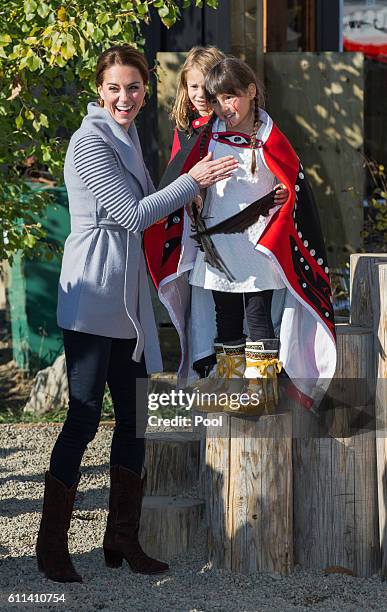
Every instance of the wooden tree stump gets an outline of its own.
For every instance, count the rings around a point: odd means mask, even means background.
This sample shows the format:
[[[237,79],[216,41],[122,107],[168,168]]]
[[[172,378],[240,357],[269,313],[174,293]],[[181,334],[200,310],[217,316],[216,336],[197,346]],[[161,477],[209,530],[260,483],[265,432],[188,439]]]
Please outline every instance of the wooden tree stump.
[[[374,306],[375,348],[377,363],[376,398],[376,424],[377,428],[376,435],[377,467],[378,494],[379,526],[381,557],[381,569],[383,578],[387,578],[387,264],[377,263],[374,267],[374,276],[376,277],[375,290],[371,296]]]
[[[376,396],[375,409],[376,431],[376,452],[377,474],[379,533],[381,560],[381,572],[383,577],[387,579],[387,253],[351,254],[351,321],[360,324],[367,324],[372,327],[374,334],[374,359],[376,374]]]
[[[192,498],[180,498],[164,496],[144,497],[140,524],[139,539],[146,553],[151,556],[165,560],[182,553],[187,552],[194,542],[201,524],[204,511],[204,504],[203,500]]]
[[[23,412],[28,413],[34,413],[38,415],[42,415],[54,410],[65,409],[68,403],[68,384],[66,370],[65,356],[64,353],[57,357],[54,363],[50,366],[40,371],[36,374],[29,398]]]
[[[379,287],[378,276],[375,272],[375,264],[380,263],[387,263],[387,253],[358,253],[350,255],[350,320],[351,324],[365,326],[374,329],[378,324],[378,314],[375,310],[379,303]]]
[[[145,465],[147,469],[147,482],[145,494],[157,496],[163,495],[168,496],[184,496],[198,485],[199,471],[199,437],[193,433],[164,432],[146,433],[146,444]]]
[[[370,329],[343,324],[337,326],[338,361],[335,379],[344,379],[343,384],[348,386],[349,406],[336,406],[326,418],[312,425],[302,438],[294,439],[293,447],[295,560],[303,567],[319,569],[335,566],[344,567],[361,576],[369,576],[378,571],[379,564],[376,480],[376,460],[375,437],[373,414],[366,415],[370,430],[354,433],[352,427],[357,410],[359,414],[363,408],[360,397],[358,406],[353,406],[353,392],[351,397],[348,379],[361,380],[355,391],[368,382],[372,385],[374,376],[373,365],[373,335]]]
[[[207,428],[205,482],[209,557],[216,567],[227,569],[246,574],[258,571],[266,571],[288,574],[293,566],[292,478],[291,445],[291,414],[264,415],[257,420],[224,415],[222,417],[222,427]]]

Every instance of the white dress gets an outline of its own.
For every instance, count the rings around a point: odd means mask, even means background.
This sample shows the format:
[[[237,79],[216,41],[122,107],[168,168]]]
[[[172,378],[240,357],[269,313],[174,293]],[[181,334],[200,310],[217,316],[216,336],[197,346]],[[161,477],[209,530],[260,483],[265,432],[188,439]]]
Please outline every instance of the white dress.
[[[266,256],[255,249],[258,240],[273,214],[278,210],[279,206],[274,206],[267,217],[261,217],[242,234],[217,234],[212,236],[212,240],[223,261],[236,280],[230,282],[224,274],[204,261],[204,253],[199,250],[189,280],[190,284],[211,290],[240,293],[282,288],[285,286],[275,267]],[[217,141],[212,137],[213,160],[228,155],[234,155],[240,164],[231,177],[216,183],[207,190],[203,215],[210,218],[205,221],[208,228],[234,215],[271,191],[278,181],[271,171],[266,166],[260,153],[260,149],[256,149],[256,172],[252,176],[251,169],[251,149],[234,146]],[[213,135],[215,130],[220,132],[225,131],[225,122],[214,122]],[[267,125],[262,124],[257,133],[257,141]]]

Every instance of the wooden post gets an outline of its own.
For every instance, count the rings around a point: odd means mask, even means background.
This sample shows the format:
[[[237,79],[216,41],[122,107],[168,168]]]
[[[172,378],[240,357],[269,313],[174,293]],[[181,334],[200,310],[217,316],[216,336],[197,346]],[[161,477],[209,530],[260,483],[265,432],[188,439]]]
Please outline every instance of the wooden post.
[[[202,527],[204,512],[204,501],[196,496],[199,474],[199,438],[194,432],[150,432],[146,434],[146,443],[145,466],[147,470],[147,480],[139,533],[140,540],[148,554],[161,558],[169,559],[178,554],[186,553],[195,542],[198,529]]]
[[[379,530],[381,561],[381,572],[383,577],[387,578],[387,356],[387,253],[374,253],[370,254],[356,254],[351,256],[351,320],[363,324],[367,323],[372,327],[374,334],[374,359],[376,375],[376,396],[375,409],[376,431],[376,452],[377,474]]]
[[[149,555],[162,558],[169,559],[179,554],[186,553],[195,542],[198,530],[201,526],[204,509],[204,503],[202,499],[161,496],[146,496],[144,498],[141,517],[139,535],[140,542]]]
[[[270,0],[267,6],[268,10],[267,17],[267,51],[281,52],[288,50],[287,43],[288,13],[288,4],[287,0]]]
[[[293,568],[293,523],[291,437],[291,414],[263,415],[258,420],[222,415],[222,427],[208,428],[206,447],[206,475],[205,482],[209,557],[216,567],[246,574],[258,571],[267,571],[288,574]]]
[[[183,432],[154,432],[146,434],[146,445],[145,464],[147,471],[147,482],[145,494],[155,496],[181,496],[191,493],[193,489],[197,488],[199,479],[199,438],[195,433]]]
[[[314,430],[310,429],[310,434],[294,440],[293,449],[295,548],[295,561],[305,567],[319,569],[335,566],[345,567],[356,575],[369,576],[379,570],[377,509],[375,431],[353,432],[350,427],[356,407],[350,406],[346,409],[338,405]],[[335,379],[343,379],[350,395],[350,378],[356,386],[361,379],[360,387],[368,381],[373,381],[373,335],[370,329],[343,324],[336,326],[338,346],[338,361]]]
[[[254,70],[262,81],[264,80],[264,53],[266,42],[267,0],[230,0],[230,6],[231,48],[232,54],[246,61]]]
[[[379,528],[381,552],[381,570],[383,578],[387,578],[387,355],[387,263],[378,263],[373,266],[377,281],[375,285],[375,290],[371,297],[374,302],[375,346],[377,358],[376,405],[376,422],[377,426],[376,439],[378,492],[379,518]]]
[[[0,310],[6,310],[7,304],[7,288],[8,284],[9,266],[8,262],[4,260],[5,261],[0,262]]]
[[[377,263],[387,263],[387,253],[357,253],[351,255],[350,260],[350,323],[356,325],[363,325],[371,328],[375,331],[378,325],[378,315],[380,311],[378,307],[379,303],[379,279],[375,265]]]

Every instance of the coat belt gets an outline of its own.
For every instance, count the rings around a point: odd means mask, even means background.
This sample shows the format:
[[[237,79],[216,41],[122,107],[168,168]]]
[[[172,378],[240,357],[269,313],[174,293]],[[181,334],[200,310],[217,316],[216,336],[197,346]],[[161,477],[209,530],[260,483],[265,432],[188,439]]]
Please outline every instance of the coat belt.
[[[128,230],[118,223],[112,219],[103,218],[94,220],[89,218],[82,220],[73,217],[71,220],[71,231],[74,233],[79,233],[90,230],[95,229],[104,229],[116,231],[128,232]]]
[[[89,218],[81,220],[73,217],[71,220],[71,231],[74,233],[80,233],[95,229],[104,229],[112,231],[127,232],[127,238],[125,258],[124,289],[124,304],[127,315],[135,329],[137,337],[137,342],[132,357],[134,361],[139,362],[144,350],[144,334],[140,322],[136,316],[134,317],[130,314],[127,302],[127,281],[129,266],[129,246],[130,232],[125,228],[112,219],[108,219],[104,218],[100,219],[95,219]],[[137,302],[139,299],[139,293],[141,290],[140,283],[141,281],[139,277],[137,280]]]

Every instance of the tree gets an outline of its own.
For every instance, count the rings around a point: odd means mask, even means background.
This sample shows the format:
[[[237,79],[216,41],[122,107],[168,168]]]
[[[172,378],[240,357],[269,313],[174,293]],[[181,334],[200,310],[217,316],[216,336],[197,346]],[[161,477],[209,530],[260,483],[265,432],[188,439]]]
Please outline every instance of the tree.
[[[34,252],[38,243],[44,242],[44,231],[36,220],[50,200],[49,191],[32,192],[25,180],[24,170],[31,165],[46,169],[55,180],[61,175],[68,137],[79,125],[80,119],[85,113],[87,100],[95,96],[94,74],[97,58],[101,51],[115,44],[127,42],[141,49],[145,43],[141,27],[149,22],[152,8],[166,27],[171,27],[181,15],[181,10],[191,5],[202,6],[204,0],[184,0],[180,2],[172,0],[100,0],[93,2],[86,0],[65,0],[60,4],[53,0],[3,0],[0,18],[0,259],[11,259],[16,250],[21,249],[27,254]],[[218,0],[205,0],[208,6],[216,8]]]

